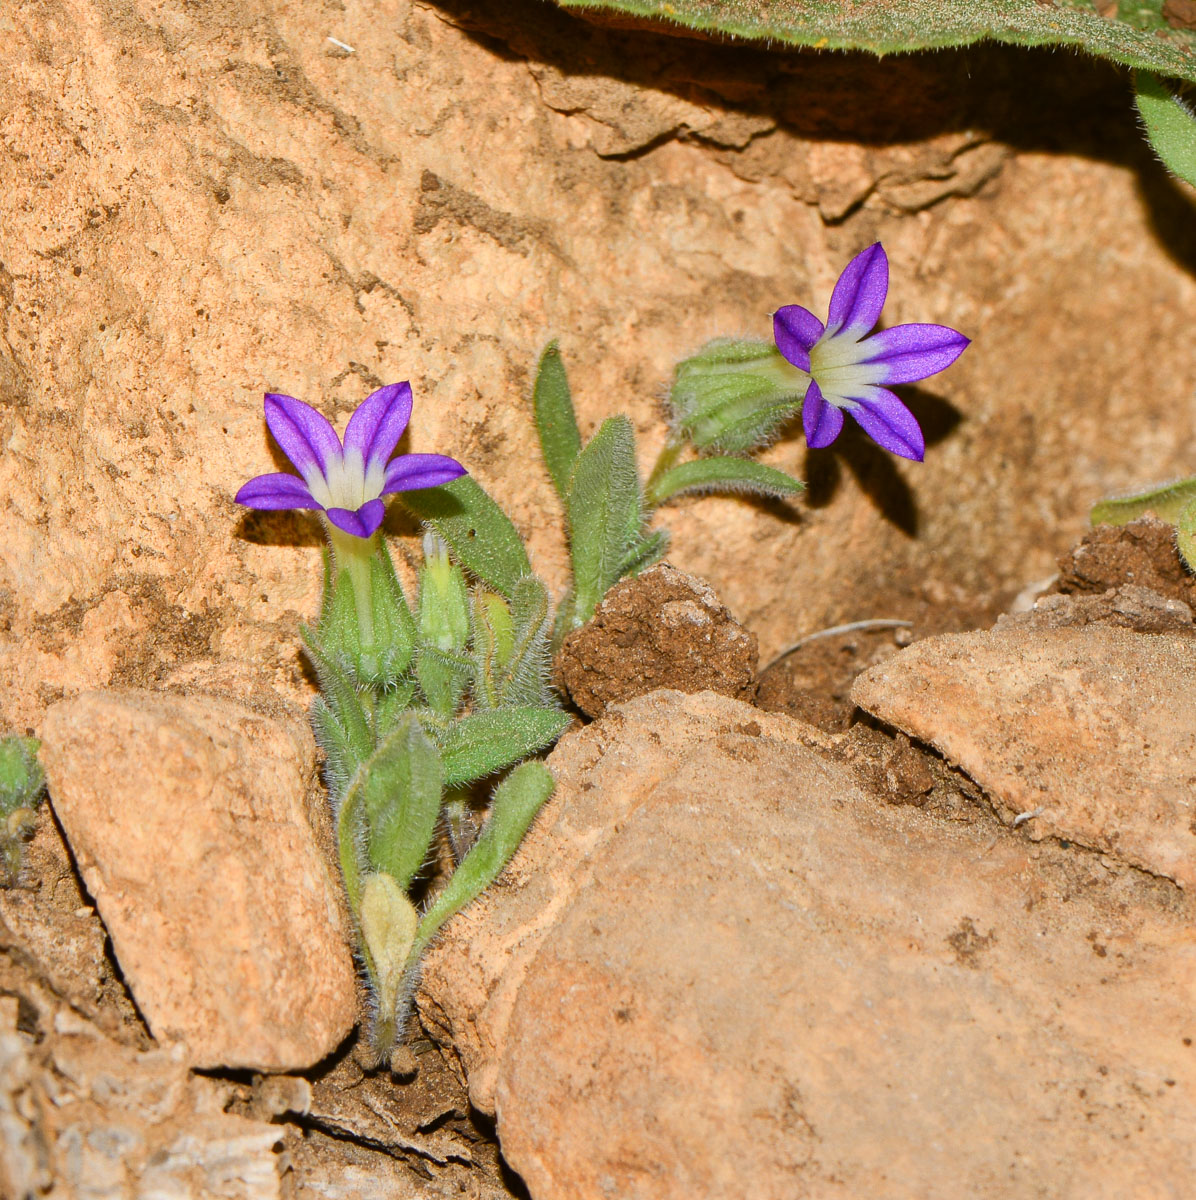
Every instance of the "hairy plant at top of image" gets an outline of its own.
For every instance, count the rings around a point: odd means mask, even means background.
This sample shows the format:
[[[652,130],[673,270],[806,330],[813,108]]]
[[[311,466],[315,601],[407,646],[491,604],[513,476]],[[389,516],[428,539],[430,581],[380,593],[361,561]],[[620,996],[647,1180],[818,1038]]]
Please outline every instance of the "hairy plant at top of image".
[[[319,411],[288,395],[266,394],[264,405],[268,429],[298,472],[257,476],[238,490],[236,501],[254,509],[317,510],[330,542],[320,616],[302,635],[321,689],[311,711],[334,809],[340,866],[374,1003],[373,1045],[383,1058],[403,1031],[422,953],[445,921],[480,894],[501,872],[555,785],[545,765],[530,758],[554,742],[570,721],[548,683],[553,644],[588,620],[611,586],[660,559],[668,545],[667,531],[651,527],[656,510],[676,496],[698,490],[792,496],[803,488],[798,479],[747,458],[800,412],[810,446],[825,447],[839,434],[846,413],[885,449],[920,461],[925,446],[916,419],[887,386],[921,378],[948,367],[969,343],[956,331],[937,325],[906,325],[873,333],[888,291],[888,261],[878,243],[851,260],[834,288],[827,324],[795,304],[776,311],[773,343],[719,341],[679,365],[673,387],[673,430],[645,483],[640,480],[633,427],[626,415],[609,416],[587,442],[581,436],[563,363],[555,342],[542,354],[531,401],[543,459],[564,507],[573,581],[556,609],[511,520],[455,459],[440,454],[393,454],[412,414],[410,385],[391,384],[371,394],[350,417],[343,441]],[[405,595],[381,532],[387,494],[399,493],[426,527],[415,603]],[[474,789],[498,777],[480,833],[473,824]],[[446,880],[434,870],[441,845],[451,860]]]

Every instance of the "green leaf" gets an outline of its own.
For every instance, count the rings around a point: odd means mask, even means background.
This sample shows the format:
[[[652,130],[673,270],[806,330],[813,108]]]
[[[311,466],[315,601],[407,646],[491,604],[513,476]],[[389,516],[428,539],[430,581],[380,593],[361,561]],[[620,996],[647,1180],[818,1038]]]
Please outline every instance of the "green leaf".
[[[474,659],[475,663],[474,701],[478,710],[515,706],[552,707],[553,701],[548,681],[550,664],[548,641],[550,628],[550,606],[546,587],[537,576],[527,576],[518,584],[509,606],[497,595],[479,590],[475,595]]]
[[[405,965],[415,940],[419,921],[418,912],[401,887],[386,873],[376,872],[367,876],[362,882],[359,917],[363,955],[377,992],[377,1009],[374,1042],[389,1045],[393,1040],[396,1003]]]
[[[307,626],[300,628],[306,652],[314,667],[324,703],[340,729],[333,735],[337,745],[344,747],[344,762],[349,775],[372,754],[375,748],[375,739],[353,681],[341,665],[326,654],[319,639]]]
[[[1027,45],[1075,46],[1103,58],[1163,75],[1196,80],[1196,39],[1191,32],[1174,29],[1163,15],[1163,0],[1145,0],[1119,8],[1132,19],[1111,19],[1100,16],[1088,0],[869,0],[725,0],[555,0],[561,7],[629,15],[707,35],[726,35],[784,46],[798,45],[882,53],[961,46],[987,40]]]
[[[637,575],[664,557],[670,543],[670,535],[668,530],[654,530],[646,536],[641,536],[630,549],[628,556],[621,566],[620,576]]]
[[[658,504],[673,496],[689,491],[746,492],[775,496],[794,495],[804,490],[804,484],[785,473],[748,459],[733,457],[710,457],[685,463],[669,470],[656,481],[648,500],[650,504]]]
[[[1196,116],[1188,105],[1171,91],[1160,79],[1147,71],[1135,71],[1135,98],[1149,141],[1164,164],[1171,172],[1190,184],[1196,185]]]
[[[445,787],[453,787],[486,777],[550,745],[563,731],[570,721],[569,716],[559,710],[527,706],[477,712],[460,718],[439,735]]]
[[[620,577],[621,566],[638,540],[642,518],[639,478],[636,468],[634,431],[629,419],[621,415],[607,419],[578,457],[570,485],[568,504],[575,612],[574,619],[579,625],[588,620],[606,592]]]
[[[409,960],[412,965],[443,923],[476,897],[497,878],[518,847],[531,823],[552,793],[555,785],[551,772],[541,762],[529,762],[515,769],[496,789],[487,822],[472,849],[468,852],[443,890],[421,920]]]
[[[1193,500],[1179,515],[1176,525],[1177,543],[1180,555],[1189,571],[1196,573],[1196,500]]]
[[[497,504],[472,477],[467,475],[437,487],[404,492],[405,503],[418,517],[427,522],[454,551],[459,562],[477,577],[505,595],[510,595],[521,576],[531,573],[531,566],[521,539],[512,522]]]
[[[1090,520],[1092,524],[1123,525],[1151,511],[1160,519],[1174,524],[1192,501],[1196,499],[1196,475],[1125,497],[1105,499],[1091,509]]]
[[[405,890],[425,859],[435,832],[443,787],[443,775],[439,752],[418,721],[410,716],[399,725],[358,773],[349,791],[359,793],[367,820],[366,853],[372,869],[386,872]]]
[[[581,440],[568,381],[557,343],[554,339],[545,349],[540,360],[533,392],[534,415],[543,458],[562,501],[567,499],[569,481],[581,448]]]

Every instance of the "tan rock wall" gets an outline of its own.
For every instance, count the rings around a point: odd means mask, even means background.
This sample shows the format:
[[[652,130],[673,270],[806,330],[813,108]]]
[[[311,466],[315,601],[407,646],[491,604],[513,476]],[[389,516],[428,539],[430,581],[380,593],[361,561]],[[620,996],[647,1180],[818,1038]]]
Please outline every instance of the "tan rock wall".
[[[947,321],[976,339],[960,364],[914,399],[935,441],[926,465],[897,464],[859,442],[809,457],[798,433],[774,447],[768,461],[811,479],[809,506],[689,500],[668,513],[678,565],[709,577],[734,613],[760,636],[762,657],[823,623],[860,617],[926,615],[947,626],[1049,570],[1100,492],[1192,468],[1194,352],[1183,334],[1194,303],[1189,199],[1165,183],[1138,145],[1122,84],[1109,70],[1058,56],[992,52],[898,60],[772,54],[590,29],[542,5],[379,2],[351,6],[128,0],[49,0],[0,12],[0,503],[0,720],[35,727],[47,703],[86,686],[175,684],[306,699],[294,632],[318,597],[318,536],[297,516],[248,516],[230,502],[237,485],[275,463],[261,416],[261,392],[280,389],[316,403],[339,424],[377,383],[410,377],[417,404],[409,449],[455,453],[508,505],[554,587],[564,580],[558,512],[546,476],[533,464],[526,398],[531,363],[549,336],[560,335],[586,429],[625,407],[652,453],[664,434],[657,407],[676,359],[718,332],[766,333],[772,307],[797,300],[819,310],[848,255],[879,236],[892,256],[890,320]]]

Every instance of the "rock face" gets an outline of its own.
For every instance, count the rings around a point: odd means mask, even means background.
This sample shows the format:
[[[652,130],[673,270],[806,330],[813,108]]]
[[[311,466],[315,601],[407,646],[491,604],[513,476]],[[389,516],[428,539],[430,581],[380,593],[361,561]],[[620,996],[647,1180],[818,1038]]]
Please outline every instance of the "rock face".
[[[1196,973],[1192,902],[1169,883],[1005,830],[977,806],[972,823],[876,803],[828,753],[838,739],[723,697],[658,692],[612,710],[604,720],[565,739],[551,757],[559,790],[498,887],[453,922],[427,961],[421,1011],[458,1041],[475,1103],[495,1113],[504,1153],[537,1199],[883,1197],[1182,1194],[1196,1165],[1192,996]]]
[[[1191,887],[1196,884],[1196,639],[1185,633],[1142,634],[1115,627],[1054,628],[1013,623],[990,631],[925,639],[860,677],[852,691],[857,705],[939,750],[983,786],[1006,821],[1020,819],[1033,839],[1059,836]]]
[[[191,1065],[279,1071],[307,1068],[332,1051],[349,1032],[356,1017],[355,976],[335,887],[313,829],[314,743],[303,724],[269,719],[229,701],[132,692],[88,694],[56,705],[46,717],[42,755],[52,803],[109,934],[128,985],[157,1039],[183,1042]]]
[[[659,564],[637,577],[620,582],[609,592],[588,624],[567,636],[556,661],[556,675],[577,707],[591,717],[601,716],[606,707],[663,687],[691,693],[710,690],[742,699],[753,687],[758,658],[756,637],[739,625],[707,584],[666,564]]]
[[[799,431],[787,432],[766,459],[810,481],[808,504],[686,498],[662,511],[678,566],[708,579],[769,655],[808,631],[856,618],[995,608],[1001,593],[1047,573],[1099,495],[1190,468],[1190,446],[1158,433],[1188,409],[1196,359],[1185,316],[1196,308],[1190,213],[1141,142],[1119,72],[1100,64],[1018,50],[896,57],[788,54],[587,27],[544,3],[387,0],[342,9],[265,0],[214,6],[179,0],[74,0],[64,5],[23,5],[0,39],[0,446],[0,725],[36,728],[50,703],[87,687],[185,685],[307,699],[295,634],[318,607],[320,537],[307,517],[238,511],[230,499],[247,477],[280,468],[262,422],[262,392],[279,389],[315,403],[337,423],[378,383],[410,378],[417,397],[408,450],[453,453],[509,508],[555,590],[565,585],[560,507],[533,448],[528,375],[546,341],[560,335],[585,433],[625,408],[641,432],[645,468],[666,437],[659,404],[677,360],[717,334],[768,335],[770,311],[789,301],[823,312],[834,280],[853,253],[880,238],[893,262],[886,322],[945,321],[975,340],[951,372],[908,394],[931,442],[925,464],[898,463],[849,431],[830,452],[807,453]]]

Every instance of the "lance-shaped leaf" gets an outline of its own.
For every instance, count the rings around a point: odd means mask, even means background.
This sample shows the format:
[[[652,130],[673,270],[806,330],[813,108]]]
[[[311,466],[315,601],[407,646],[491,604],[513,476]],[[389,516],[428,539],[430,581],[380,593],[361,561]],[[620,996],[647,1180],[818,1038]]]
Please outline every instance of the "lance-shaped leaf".
[[[377,1010],[373,1041],[388,1045],[393,1042],[397,998],[405,966],[416,936],[419,918],[417,911],[405,892],[388,874],[378,872],[368,875],[362,882],[359,915],[363,953],[369,974],[377,992]]]
[[[540,762],[527,762],[515,769],[496,789],[487,821],[478,838],[442,891],[420,922],[409,960],[413,964],[443,923],[476,897],[497,878],[516,850],[535,817],[553,792],[555,782],[549,769]]]
[[[1180,514],[1176,524],[1176,531],[1177,543],[1180,555],[1189,571],[1196,573],[1196,500],[1193,500]]]
[[[1177,523],[1182,513],[1196,498],[1196,475],[1128,496],[1103,500],[1093,507],[1090,514],[1092,524],[1123,525],[1149,512],[1153,512],[1159,519],[1172,523]]]
[[[532,571],[521,537],[510,520],[496,503],[471,476],[464,476],[439,487],[408,492],[404,498],[409,508],[434,528],[436,532],[453,550],[459,562],[478,578],[506,595],[510,595],[519,579]]]
[[[439,814],[443,780],[439,751],[414,717],[406,717],[359,772],[349,792],[359,791],[367,820],[367,855],[370,866],[391,876],[400,888],[406,889],[426,858]]]
[[[526,706],[547,707],[552,703],[548,681],[549,655],[550,606],[546,586],[536,576],[528,576],[519,582],[509,605],[500,597],[480,589],[475,593],[474,614],[475,702],[479,708],[491,709],[506,706]]]
[[[445,787],[455,787],[488,776],[550,745],[563,731],[570,721],[568,715],[558,710],[529,706],[477,712],[460,718],[439,735]]]
[[[534,415],[543,458],[562,501],[567,499],[569,483],[576,460],[581,450],[581,440],[568,381],[557,343],[554,339],[544,350],[539,363],[533,394]]]
[[[1173,173],[1190,184],[1196,185],[1196,115],[1189,106],[1157,77],[1147,71],[1136,71],[1135,76],[1135,98],[1149,141],[1166,167]]]
[[[636,467],[634,431],[629,419],[622,415],[607,419],[578,457],[570,485],[568,505],[576,625],[588,620],[606,592],[620,578],[621,568],[638,538],[642,521],[640,486]]]
[[[659,477],[654,483],[647,500],[650,505],[655,506],[676,495],[694,491],[717,492],[746,492],[781,497],[800,493],[804,488],[804,484],[783,472],[748,459],[733,457],[710,457],[688,462],[672,468]]]
[[[317,734],[323,733],[328,737],[327,751],[332,745],[339,757],[333,768],[345,782],[375,750],[375,740],[354,683],[342,666],[326,654],[318,637],[308,627],[300,627],[306,652],[315,669],[327,715],[320,713]]]
[[[1073,46],[1126,65],[1148,69],[1167,76],[1196,80],[1196,37],[1166,20],[1166,6],[1156,0],[1120,6],[1121,19],[1099,15],[1091,0],[873,0],[738,0],[555,0],[563,8],[640,17],[697,33],[758,40],[779,47],[798,45],[882,53],[961,46],[991,40],[1033,46]]]

